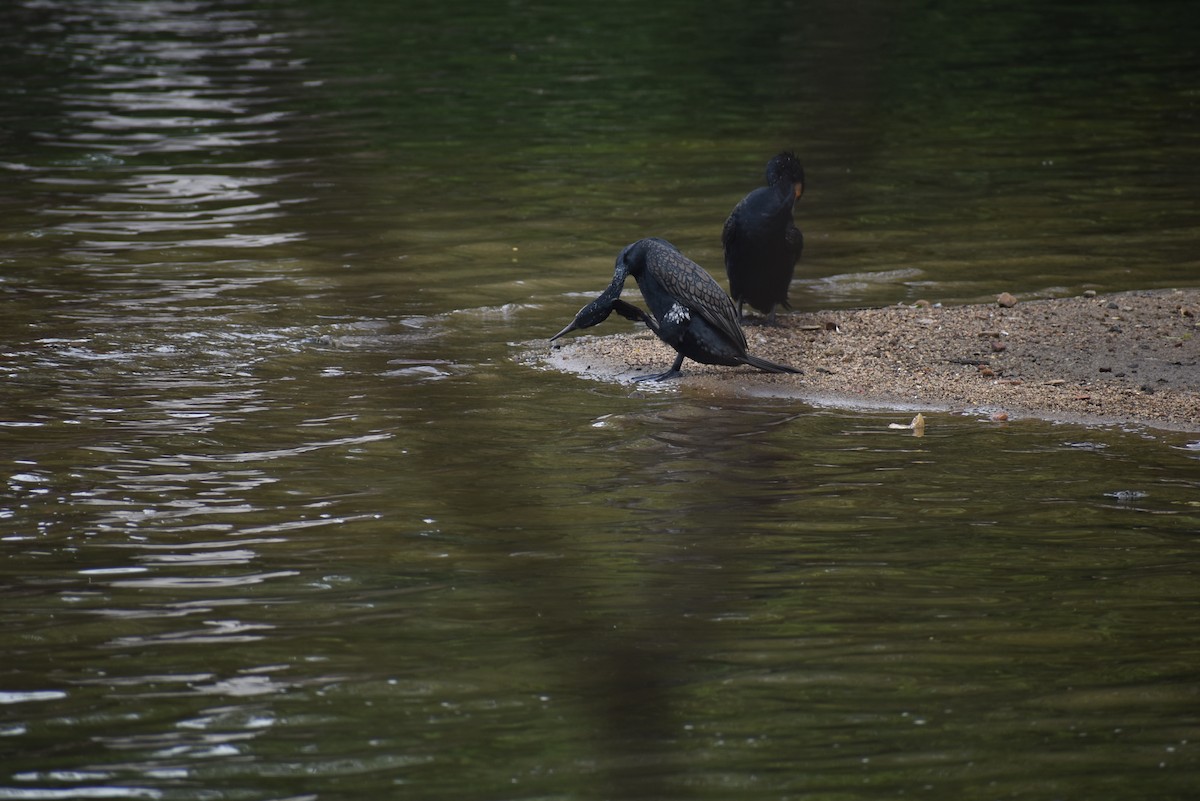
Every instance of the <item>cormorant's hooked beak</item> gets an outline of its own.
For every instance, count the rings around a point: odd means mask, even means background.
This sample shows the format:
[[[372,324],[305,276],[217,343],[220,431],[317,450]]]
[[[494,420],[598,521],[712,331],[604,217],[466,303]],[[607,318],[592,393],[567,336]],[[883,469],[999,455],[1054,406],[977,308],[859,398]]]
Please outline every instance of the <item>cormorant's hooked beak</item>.
[[[613,308],[613,303],[607,291],[599,297],[582,308],[565,328],[549,339],[552,342],[572,331],[591,327],[600,323],[607,319]]]
[[[619,299],[625,274],[621,270],[621,260],[618,258],[618,267],[612,283],[595,299],[580,309],[570,324],[549,339],[552,342],[572,331],[591,327],[600,324],[608,318],[614,309],[614,305],[620,305],[619,313],[628,317],[627,308],[634,308]]]
[[[575,319],[570,324],[553,336],[548,341],[552,342],[570,332],[578,329]]]

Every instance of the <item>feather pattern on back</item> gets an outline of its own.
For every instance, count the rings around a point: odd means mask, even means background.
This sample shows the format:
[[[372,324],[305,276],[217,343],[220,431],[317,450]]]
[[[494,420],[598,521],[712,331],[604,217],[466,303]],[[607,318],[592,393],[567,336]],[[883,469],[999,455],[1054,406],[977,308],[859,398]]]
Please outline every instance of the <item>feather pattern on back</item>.
[[[738,321],[737,310],[730,298],[710,274],[670,245],[660,240],[648,240],[652,246],[647,248],[646,259],[646,270],[676,299],[696,298],[699,302],[687,304],[692,313],[702,317],[743,349],[747,346],[744,334]]]

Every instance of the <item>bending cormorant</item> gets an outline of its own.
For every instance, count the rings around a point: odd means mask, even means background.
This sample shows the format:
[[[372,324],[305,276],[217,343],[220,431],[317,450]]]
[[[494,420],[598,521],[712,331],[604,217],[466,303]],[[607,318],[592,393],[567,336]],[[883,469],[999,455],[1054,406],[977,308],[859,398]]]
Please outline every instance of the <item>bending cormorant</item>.
[[[730,292],[741,318],[744,302],[766,314],[768,322],[774,322],[776,305],[789,310],[788,289],[803,248],[803,237],[792,216],[793,206],[804,192],[804,170],[794,154],[784,151],[771,159],[766,168],[767,185],[751,192],[737,204],[725,222],[722,234],[726,271],[730,284]]]
[[[572,331],[598,325],[614,311],[627,319],[644,322],[659,338],[677,351],[678,355],[669,371],[635,380],[663,380],[679,376],[685,357],[706,364],[731,365],[749,365],[768,372],[797,373],[796,369],[747,354],[747,342],[739,324],[733,302],[716,281],[701,267],[687,258],[668,241],[649,237],[628,245],[617,258],[612,282],[599,297],[582,308],[569,325],[552,337],[553,341]],[[619,299],[627,275],[634,277],[651,313]]]

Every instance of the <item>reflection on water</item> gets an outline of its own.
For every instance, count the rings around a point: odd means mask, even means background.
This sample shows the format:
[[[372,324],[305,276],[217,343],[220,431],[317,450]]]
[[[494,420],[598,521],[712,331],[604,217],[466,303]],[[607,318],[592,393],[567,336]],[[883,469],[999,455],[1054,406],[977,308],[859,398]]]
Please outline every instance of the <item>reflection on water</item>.
[[[279,34],[264,31],[250,13],[206,2],[98,2],[87,7],[39,0],[25,5],[54,30],[53,44],[32,50],[47,59],[67,59],[73,67],[71,79],[55,96],[61,107],[61,128],[37,133],[43,144],[71,154],[42,169],[11,162],[9,170],[34,172],[28,179],[61,195],[65,202],[42,211],[53,219],[47,234],[66,236],[72,250],[144,250],[165,247],[263,247],[301,240],[303,233],[247,224],[282,219],[282,204],[303,202],[303,198],[273,199],[267,194],[285,169],[277,161],[255,157],[259,150],[279,141],[278,126],[289,118],[269,92],[286,73],[302,67]]]
[[[514,363],[513,354],[558,329],[627,241],[656,232],[715,267],[722,219],[780,145],[804,150],[813,182],[801,215],[811,245],[794,292],[800,305],[858,306],[920,297],[953,302],[1024,284],[1033,294],[1171,284],[1194,263],[1194,136],[1185,124],[1196,57],[1150,12],[1111,1],[1092,5],[1096,20],[1129,36],[1111,41],[1054,2],[964,12],[929,4],[586,5],[266,3],[255,0],[25,0],[0,5],[5,188],[0,214],[0,798],[310,799],[415,798],[1189,798],[1200,778],[1195,700],[1199,448],[1193,436],[930,416],[922,439],[887,428],[911,416],[817,410],[778,399],[730,400],[684,384],[657,391],[587,382]]]

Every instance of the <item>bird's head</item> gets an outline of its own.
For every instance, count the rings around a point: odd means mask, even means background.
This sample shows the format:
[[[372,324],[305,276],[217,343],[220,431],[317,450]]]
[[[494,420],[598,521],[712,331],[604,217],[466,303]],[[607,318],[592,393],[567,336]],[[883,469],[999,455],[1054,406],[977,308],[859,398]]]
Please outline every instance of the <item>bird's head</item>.
[[[609,317],[621,295],[623,284],[630,270],[629,263],[632,252],[642,243],[635,243],[624,248],[616,260],[612,282],[597,298],[586,305],[578,312],[571,323],[551,338],[551,342],[572,331],[591,327],[599,324]],[[629,305],[625,303],[619,311],[622,316],[629,317]]]
[[[605,293],[583,307],[566,327],[549,339],[552,342],[570,332],[598,325],[609,317],[613,309],[613,299]]]
[[[781,152],[770,160],[766,169],[766,178],[768,186],[775,186],[786,181],[792,185],[792,190],[796,199],[800,198],[804,191],[805,176],[803,167],[793,152]]]

